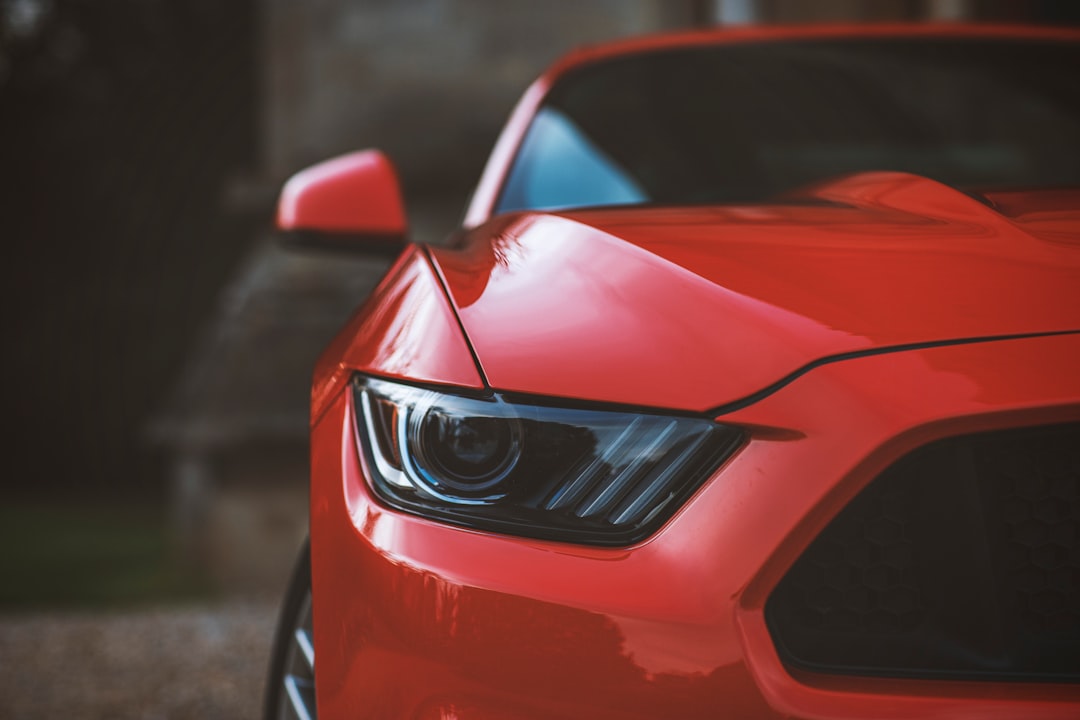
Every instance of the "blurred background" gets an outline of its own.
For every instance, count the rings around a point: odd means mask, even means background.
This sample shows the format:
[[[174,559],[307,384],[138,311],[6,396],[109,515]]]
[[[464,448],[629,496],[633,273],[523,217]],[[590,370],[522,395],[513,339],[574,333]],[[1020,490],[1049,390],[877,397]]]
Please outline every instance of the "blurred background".
[[[0,717],[256,717],[276,604],[306,528],[306,418],[310,369],[321,347],[376,283],[387,261],[330,254],[284,252],[268,232],[277,191],[285,177],[311,163],[361,147],[382,147],[399,167],[415,239],[437,243],[452,230],[502,123],[527,83],[560,54],[580,44],[663,30],[720,24],[976,20],[1053,24],[1080,23],[1080,3],[1063,0],[551,0],[28,0],[0,0],[0,235],[9,258],[1,266],[6,473],[0,474],[0,705]]]

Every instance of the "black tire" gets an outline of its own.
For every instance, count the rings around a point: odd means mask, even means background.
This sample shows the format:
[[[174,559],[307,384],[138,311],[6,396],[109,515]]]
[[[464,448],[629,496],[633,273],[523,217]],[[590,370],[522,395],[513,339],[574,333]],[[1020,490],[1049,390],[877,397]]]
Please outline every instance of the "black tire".
[[[305,540],[298,559],[285,597],[273,643],[264,701],[264,719],[269,720],[316,720],[314,677],[314,654],[312,648],[310,542]]]

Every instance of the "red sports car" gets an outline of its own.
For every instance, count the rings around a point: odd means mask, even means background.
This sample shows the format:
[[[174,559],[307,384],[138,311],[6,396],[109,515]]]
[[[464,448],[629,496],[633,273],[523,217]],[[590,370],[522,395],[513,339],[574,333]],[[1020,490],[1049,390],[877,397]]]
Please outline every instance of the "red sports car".
[[[392,166],[376,151],[345,156],[298,174],[283,190],[277,222],[303,240],[396,248],[402,252],[386,278],[323,355],[315,371],[311,415],[311,534],[283,614],[268,691],[268,717],[488,720],[570,718],[1079,718],[1080,702],[1080,31],[955,25],[722,30],[639,39],[582,50],[557,63],[528,90],[497,144],[458,230],[447,247],[404,245],[404,214]]]

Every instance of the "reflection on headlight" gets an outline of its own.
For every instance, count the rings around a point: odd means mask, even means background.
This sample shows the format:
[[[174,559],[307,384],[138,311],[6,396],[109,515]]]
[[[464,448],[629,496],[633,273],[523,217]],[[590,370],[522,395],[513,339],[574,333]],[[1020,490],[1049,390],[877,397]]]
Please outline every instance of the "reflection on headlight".
[[[637,542],[655,531],[740,445],[743,433],[705,418],[605,410],[574,409],[506,400],[502,396],[472,397],[368,378],[357,378],[355,385],[360,445],[368,467],[374,492],[392,507],[457,524],[511,534],[591,544],[622,545]]]

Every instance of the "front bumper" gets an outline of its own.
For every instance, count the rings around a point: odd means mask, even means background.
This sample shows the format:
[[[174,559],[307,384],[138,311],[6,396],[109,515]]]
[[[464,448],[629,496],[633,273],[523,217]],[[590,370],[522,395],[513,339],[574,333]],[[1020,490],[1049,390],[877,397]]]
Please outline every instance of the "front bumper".
[[[322,718],[544,718],[768,717],[828,718],[969,717],[1063,718],[1080,716],[1080,688],[1064,685],[874,679],[807,675],[783,667],[765,624],[763,606],[771,590],[811,540],[858,491],[899,456],[936,438],[991,429],[1080,419],[1080,336],[1067,335],[946,347],[865,357],[818,367],[772,395],[721,420],[747,428],[751,440],[652,538],[628,549],[599,549],[494,535],[451,527],[386,509],[371,496],[356,447],[351,393],[342,393],[314,427],[312,438],[312,552],[319,711]]]

